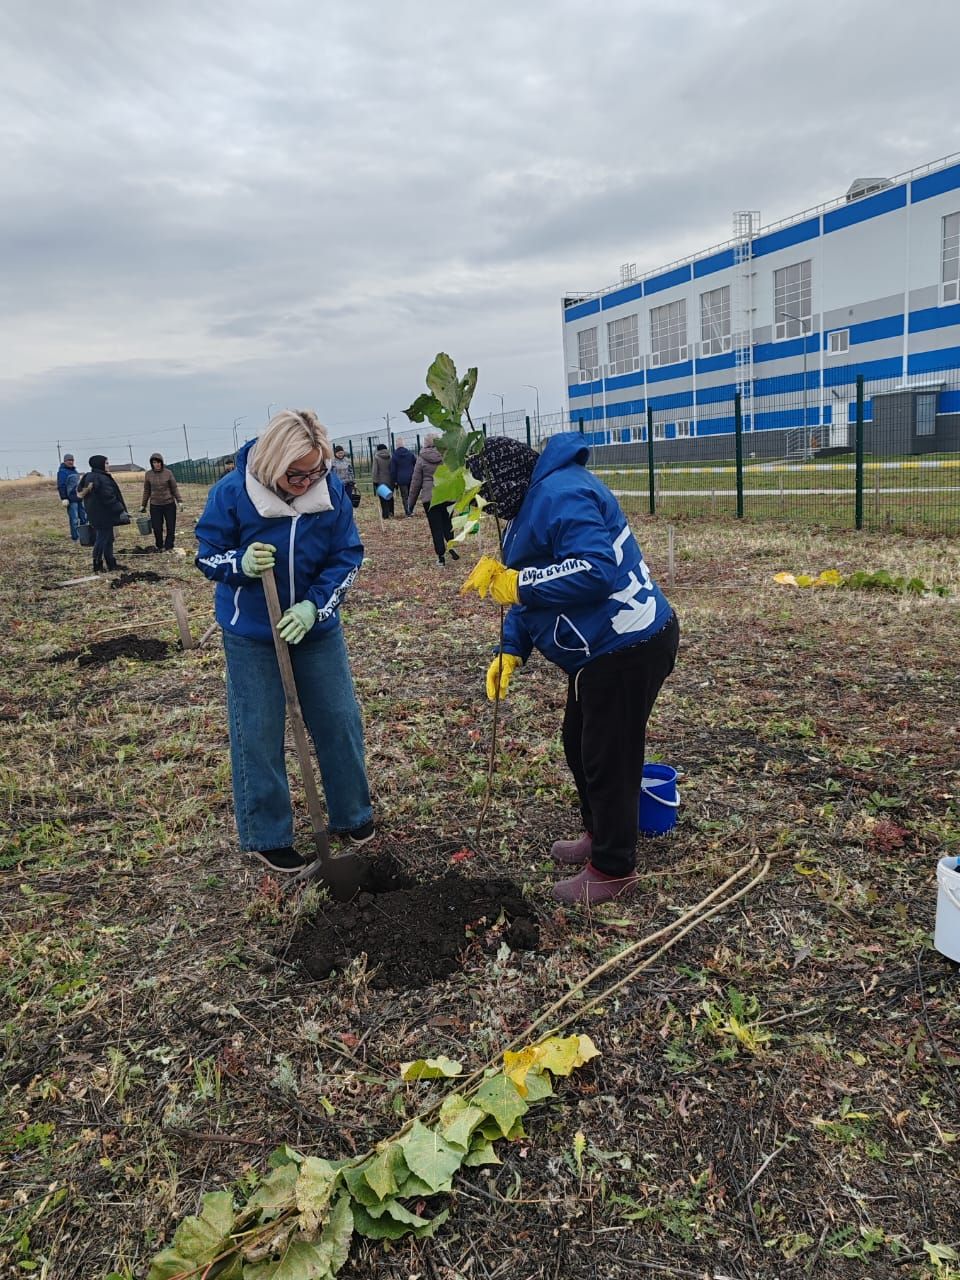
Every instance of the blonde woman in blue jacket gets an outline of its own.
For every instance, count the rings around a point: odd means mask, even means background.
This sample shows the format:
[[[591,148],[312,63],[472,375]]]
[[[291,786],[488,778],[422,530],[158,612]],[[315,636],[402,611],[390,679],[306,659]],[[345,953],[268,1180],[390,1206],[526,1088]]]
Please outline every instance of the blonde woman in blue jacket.
[[[293,874],[307,864],[293,847],[293,819],[284,756],[285,702],[261,577],[267,567],[274,570],[280,602],[286,605],[278,630],[289,645],[302,711],[316,749],[331,830],[362,844],[374,834],[360,715],[339,617],[339,606],[356,577],[363,555],[350,500],[332,467],[333,453],[326,430],[311,410],[284,410],[273,417],[261,436],[238,452],[235,470],[215,484],[195,531],[200,545],[195,564],[216,584],[215,609],[223,634],[227,671],[227,692],[235,814],[241,848],[280,874]]]

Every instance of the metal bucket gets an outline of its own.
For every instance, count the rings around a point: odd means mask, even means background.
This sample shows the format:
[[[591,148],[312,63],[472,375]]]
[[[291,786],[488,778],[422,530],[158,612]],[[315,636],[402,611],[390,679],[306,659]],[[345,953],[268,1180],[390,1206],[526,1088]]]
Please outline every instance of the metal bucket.
[[[141,515],[136,518],[136,523],[139,534],[143,536],[151,535],[152,529],[152,520],[147,516]]]

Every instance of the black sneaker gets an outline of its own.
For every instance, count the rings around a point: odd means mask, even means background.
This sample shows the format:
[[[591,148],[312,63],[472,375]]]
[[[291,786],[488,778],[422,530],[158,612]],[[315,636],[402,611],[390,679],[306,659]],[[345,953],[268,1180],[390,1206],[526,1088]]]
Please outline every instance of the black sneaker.
[[[306,860],[302,857],[290,846],[276,849],[264,851],[255,851],[251,854],[277,874],[294,874],[304,868],[307,864]]]
[[[354,844],[360,845],[367,842],[373,838],[375,834],[375,828],[372,820],[348,832],[349,840]]]
[[[458,561],[460,557],[457,551],[451,548],[447,552],[447,553],[453,561]]]

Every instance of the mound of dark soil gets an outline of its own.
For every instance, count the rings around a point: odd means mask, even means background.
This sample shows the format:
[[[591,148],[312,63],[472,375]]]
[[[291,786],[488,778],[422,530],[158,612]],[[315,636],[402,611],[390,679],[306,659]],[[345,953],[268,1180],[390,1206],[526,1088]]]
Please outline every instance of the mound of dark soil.
[[[539,928],[518,887],[510,879],[470,879],[451,869],[437,879],[414,883],[400,873],[391,859],[371,863],[370,892],[362,892],[349,905],[325,904],[312,919],[301,923],[286,954],[315,979],[324,978],[364,953],[373,976],[370,985],[375,988],[420,989],[459,970],[466,947],[475,941],[494,949],[503,940],[514,950],[535,950],[539,944]]]
[[[111,589],[118,589],[135,582],[158,582],[162,580],[162,576],[151,571],[136,571],[132,572],[123,573],[112,579],[110,585]]]
[[[104,665],[118,658],[133,658],[143,661],[159,661],[169,657],[170,645],[159,640],[142,638],[135,635],[125,635],[89,645],[80,649],[66,651],[52,656],[48,661],[54,665],[76,660],[79,666],[99,666]]]
[[[140,545],[131,547],[129,553],[135,555],[156,554],[156,550],[155,546],[145,546]]]

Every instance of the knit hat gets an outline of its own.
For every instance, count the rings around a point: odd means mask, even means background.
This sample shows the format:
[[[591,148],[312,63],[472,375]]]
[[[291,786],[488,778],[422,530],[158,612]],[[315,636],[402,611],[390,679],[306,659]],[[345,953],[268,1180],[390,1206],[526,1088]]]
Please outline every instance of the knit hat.
[[[467,466],[474,478],[485,482],[482,495],[495,506],[495,515],[510,521],[516,516],[530,485],[539,454],[523,442],[507,437],[500,436],[486,439],[481,453],[474,455],[467,460]]]
[[[65,453],[62,460],[64,464],[70,463],[71,465],[74,461],[74,455],[71,453]]]

